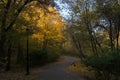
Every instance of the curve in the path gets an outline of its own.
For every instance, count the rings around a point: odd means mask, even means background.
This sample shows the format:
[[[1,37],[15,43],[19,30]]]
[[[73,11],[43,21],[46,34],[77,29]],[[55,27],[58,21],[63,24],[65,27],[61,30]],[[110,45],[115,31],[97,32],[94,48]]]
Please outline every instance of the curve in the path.
[[[75,62],[74,61],[78,60],[78,59],[71,57],[66,57],[65,55],[65,60],[64,60],[61,62],[60,62],[53,64],[50,65],[42,68],[40,72],[40,77],[39,75],[40,79],[41,80],[85,80],[85,79],[81,77],[81,76],[74,73],[71,73],[66,70],[66,66],[67,68],[70,64],[71,66],[71,63]]]

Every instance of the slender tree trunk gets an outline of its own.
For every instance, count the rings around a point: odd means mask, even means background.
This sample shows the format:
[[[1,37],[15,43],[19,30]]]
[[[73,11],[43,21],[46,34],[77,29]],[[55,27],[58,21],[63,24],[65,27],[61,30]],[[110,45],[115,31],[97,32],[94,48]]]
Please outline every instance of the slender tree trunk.
[[[95,34],[95,32],[93,32],[94,37],[93,35],[96,45],[98,45],[99,49],[100,47],[101,52],[104,52],[101,45],[98,40]]]
[[[16,62],[18,65],[21,61],[21,53],[22,55],[21,49],[20,40],[18,40],[18,45],[17,58],[17,62]]]
[[[80,55],[81,59],[85,58],[86,57],[83,53],[83,52],[80,40],[78,42]]]
[[[0,47],[0,56],[1,58],[5,58],[6,55],[5,50],[6,37],[6,33],[3,31],[2,30],[1,34]]]
[[[76,38],[75,35],[72,35],[72,39],[75,45],[78,50],[80,55],[78,56],[82,59],[86,57],[85,56],[83,53],[82,47],[79,39]]]
[[[8,57],[7,55],[7,62],[6,67],[6,71],[9,71],[11,68],[11,61],[12,49],[11,51],[12,47],[12,44],[11,41],[7,52]]]
[[[27,46],[26,59],[26,75],[29,75],[30,74],[29,67],[30,66],[29,61],[29,32],[28,31],[30,30],[26,29],[27,33]]]
[[[119,38],[120,26],[120,15],[116,26],[117,27],[116,32],[117,36],[116,36],[117,48],[117,52],[119,48]]]
[[[85,20],[85,24],[87,28],[88,32],[90,36],[91,44],[93,53],[96,55],[98,55],[97,52],[97,47],[93,36],[91,23],[88,19],[89,15],[88,17],[88,11],[89,11],[87,7],[88,7],[88,3],[86,1],[85,12],[85,16],[86,14]]]
[[[116,38],[115,36],[116,40],[116,45],[117,51],[118,53],[119,43],[119,25],[117,24],[115,24],[115,30]]]
[[[90,38],[92,49],[92,50],[95,55],[99,55],[97,53],[97,48],[95,40],[93,36],[92,30],[90,29],[92,29],[90,24],[87,20],[86,18],[86,25]]]
[[[28,2],[28,0],[27,0],[22,4],[24,5],[21,5],[15,12],[17,13],[13,14],[13,19],[7,27],[8,22],[7,24],[6,22],[8,17],[8,15],[12,1],[13,0],[7,0],[6,5],[5,4],[3,15],[1,21],[1,27],[0,25],[1,29],[1,34],[0,47],[0,57],[5,57],[5,51],[4,47],[5,49],[6,36],[7,34],[6,33],[10,30],[11,30],[18,16],[22,10]]]
[[[113,21],[109,20],[110,25],[109,28],[109,32],[110,44],[111,49],[112,51],[114,47],[113,40],[113,36],[112,31],[113,33],[112,28],[112,22]]]
[[[8,0],[5,7],[4,6],[4,10],[1,22],[2,22],[1,25],[1,34],[0,47],[0,57],[5,57],[5,49],[4,51],[5,46],[4,43],[5,45],[6,39],[6,29],[5,31],[7,17],[9,9],[10,9],[11,1],[12,0]]]

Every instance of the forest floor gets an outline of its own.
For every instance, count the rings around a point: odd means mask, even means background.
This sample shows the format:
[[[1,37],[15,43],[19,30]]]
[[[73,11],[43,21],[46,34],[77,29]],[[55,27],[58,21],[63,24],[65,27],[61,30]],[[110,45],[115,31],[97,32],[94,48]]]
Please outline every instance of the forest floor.
[[[26,77],[25,72],[21,71],[22,70],[15,72],[17,71],[4,72],[0,73],[0,80],[91,80],[89,79],[82,74],[80,76],[80,73],[77,73],[75,67],[72,66],[76,66],[74,63],[79,61],[79,59],[77,58],[65,56],[62,58],[57,62],[48,64],[48,65],[41,67],[34,68],[31,70],[31,74],[27,76]]]

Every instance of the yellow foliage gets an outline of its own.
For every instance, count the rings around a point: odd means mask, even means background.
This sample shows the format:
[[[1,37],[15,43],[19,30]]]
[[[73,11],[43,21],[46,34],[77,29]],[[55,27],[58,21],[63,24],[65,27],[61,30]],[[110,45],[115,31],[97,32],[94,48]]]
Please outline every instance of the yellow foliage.
[[[31,37],[33,38],[31,39],[35,39],[41,42],[42,42],[46,39],[54,42],[62,42],[63,38],[64,40],[62,32],[62,28],[65,23],[65,22],[62,21],[62,18],[58,12],[52,7],[48,7],[48,11],[50,12],[47,12],[43,9],[37,6],[35,5],[37,4],[34,4],[26,8],[30,8],[22,12],[22,14],[27,23],[29,23],[29,25],[31,24],[33,28],[34,26],[33,30],[35,27],[34,33]],[[29,11],[30,10],[32,11]]]
[[[50,12],[54,12],[55,11],[52,7],[48,7],[48,9]]]
[[[30,21],[30,18],[28,14],[24,14],[24,17],[26,21]]]

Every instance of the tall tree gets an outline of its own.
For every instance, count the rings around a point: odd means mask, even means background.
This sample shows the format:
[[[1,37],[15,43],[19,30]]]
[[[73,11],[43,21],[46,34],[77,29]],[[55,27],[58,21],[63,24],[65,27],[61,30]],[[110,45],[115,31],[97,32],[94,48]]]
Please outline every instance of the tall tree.
[[[1,29],[0,34],[0,58],[4,58],[5,60],[7,57],[7,64],[8,62],[7,69],[8,67],[7,71],[8,69],[9,71],[10,61],[9,61],[11,56],[12,50],[11,52],[11,47],[10,45],[7,52],[6,50],[6,46],[7,46],[9,45],[6,45],[8,38],[11,38],[7,36],[9,35],[9,33],[13,28],[17,19],[19,15],[25,7],[30,5],[31,4],[33,3],[31,2],[37,2],[40,7],[44,8],[44,6],[50,6],[48,5],[54,6],[54,1],[52,0],[47,1],[49,0],[35,0],[37,1],[31,0],[1,0],[0,3],[0,11],[1,11],[0,15],[2,15],[1,19],[0,20],[0,31]]]

